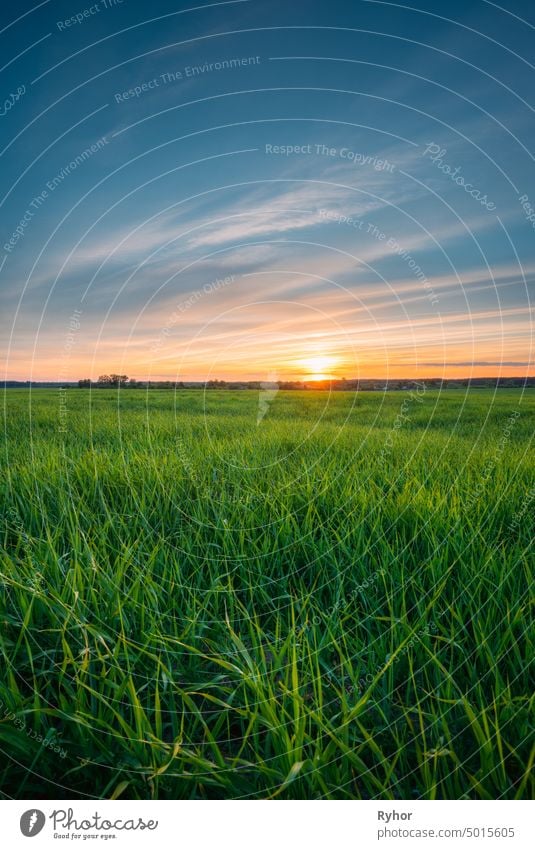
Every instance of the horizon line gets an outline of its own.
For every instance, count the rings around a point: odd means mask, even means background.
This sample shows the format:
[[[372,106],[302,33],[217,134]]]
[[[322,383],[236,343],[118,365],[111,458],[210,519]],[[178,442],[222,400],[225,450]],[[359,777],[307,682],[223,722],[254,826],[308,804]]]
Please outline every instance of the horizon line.
[[[183,384],[194,384],[202,386],[210,383],[233,384],[267,383],[274,384],[288,383],[313,384],[375,382],[408,382],[419,383],[427,381],[461,381],[482,380],[489,381],[506,380],[525,381],[535,379],[535,374],[517,375],[497,375],[490,375],[437,376],[417,377],[392,377],[378,376],[372,377],[312,378],[287,378],[267,380],[260,378],[241,379],[237,378],[181,379],[162,378],[149,379],[128,378],[128,381],[133,381],[137,384],[152,384],[167,383],[176,386]],[[84,378],[65,381],[50,379],[36,379],[2,378],[0,384],[16,383],[21,384],[47,384],[55,386],[70,386],[77,387],[80,381],[89,381],[90,385],[101,388],[107,384],[88,378]],[[128,383],[124,383],[120,388],[128,388]],[[118,388],[118,386],[110,384],[108,388]]]

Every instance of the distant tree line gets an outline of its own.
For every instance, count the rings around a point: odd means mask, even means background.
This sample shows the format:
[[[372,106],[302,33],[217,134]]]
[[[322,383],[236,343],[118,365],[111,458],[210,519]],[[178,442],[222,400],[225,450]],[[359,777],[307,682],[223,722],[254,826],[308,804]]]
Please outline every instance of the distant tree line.
[[[449,379],[433,378],[424,378],[420,381],[405,379],[386,380],[382,379],[347,379],[305,382],[301,381],[270,381],[270,386],[277,387],[282,390],[376,391],[411,390],[425,384],[427,389],[466,388],[535,388],[535,377],[478,377]],[[94,388],[163,389],[189,389],[258,390],[267,388],[264,381],[227,381],[223,380],[197,381],[142,381],[123,375],[100,375],[97,381],[93,381],[88,378],[75,381],[29,381],[5,380],[0,383],[4,389],[13,388],[52,388],[65,387]]]
[[[341,379],[305,382],[301,381],[272,381],[273,385],[282,390],[319,390],[342,391],[382,391],[411,390],[425,385],[427,389],[456,388],[470,387],[475,388],[502,388],[535,387],[535,377],[477,377],[455,379],[427,378],[419,381],[410,379],[393,379],[387,381],[383,379]],[[78,388],[190,389],[217,390],[260,390],[266,387],[263,381],[229,381],[214,379],[207,381],[143,381],[129,378],[126,374],[100,375],[96,382],[86,378],[78,381]],[[5,385],[29,385],[15,382],[6,382]]]
[[[127,375],[123,374],[103,374],[105,375],[100,375],[97,381],[91,381],[90,378],[78,380],[78,388],[100,387],[105,388],[120,387],[128,385],[135,385],[136,381],[131,381]]]

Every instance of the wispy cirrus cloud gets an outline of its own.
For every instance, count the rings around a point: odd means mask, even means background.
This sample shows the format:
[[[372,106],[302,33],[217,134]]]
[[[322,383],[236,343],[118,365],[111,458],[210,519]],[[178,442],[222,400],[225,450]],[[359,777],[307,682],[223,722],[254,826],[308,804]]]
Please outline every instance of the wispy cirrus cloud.
[[[531,367],[534,361],[519,361],[497,360],[492,361],[486,360],[475,360],[469,361],[456,361],[441,362],[437,361],[421,362],[420,365],[424,367],[442,367],[446,368],[453,367],[453,368],[460,367],[513,367],[517,368],[524,367]]]

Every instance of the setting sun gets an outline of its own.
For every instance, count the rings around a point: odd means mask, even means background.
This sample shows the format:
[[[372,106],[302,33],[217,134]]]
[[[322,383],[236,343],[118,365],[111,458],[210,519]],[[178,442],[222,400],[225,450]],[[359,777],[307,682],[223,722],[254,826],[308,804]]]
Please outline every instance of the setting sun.
[[[315,380],[327,380],[333,378],[332,369],[336,366],[337,362],[336,357],[325,355],[321,355],[308,358],[302,361],[302,363],[307,372],[308,379]]]

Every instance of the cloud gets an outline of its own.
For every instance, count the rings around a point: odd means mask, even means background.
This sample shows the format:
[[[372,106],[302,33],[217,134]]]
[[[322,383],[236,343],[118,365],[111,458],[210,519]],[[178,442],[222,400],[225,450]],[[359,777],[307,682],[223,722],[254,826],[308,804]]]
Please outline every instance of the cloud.
[[[447,362],[440,362],[438,361],[422,362],[418,364],[424,367],[495,367],[530,367],[533,365],[533,361],[516,361],[498,360],[494,361],[482,360],[467,360],[469,361]]]
[[[367,200],[343,187],[311,181],[303,185],[294,186],[280,191],[274,191],[271,185],[270,196],[259,199],[253,195],[244,198],[226,210],[225,215],[203,227],[201,232],[189,238],[189,245],[194,248],[213,246],[239,242],[265,235],[285,233],[310,227],[321,222],[320,210],[328,206],[342,214],[357,216],[378,208],[382,205],[379,201]],[[276,184],[276,188],[280,189],[280,184]]]

